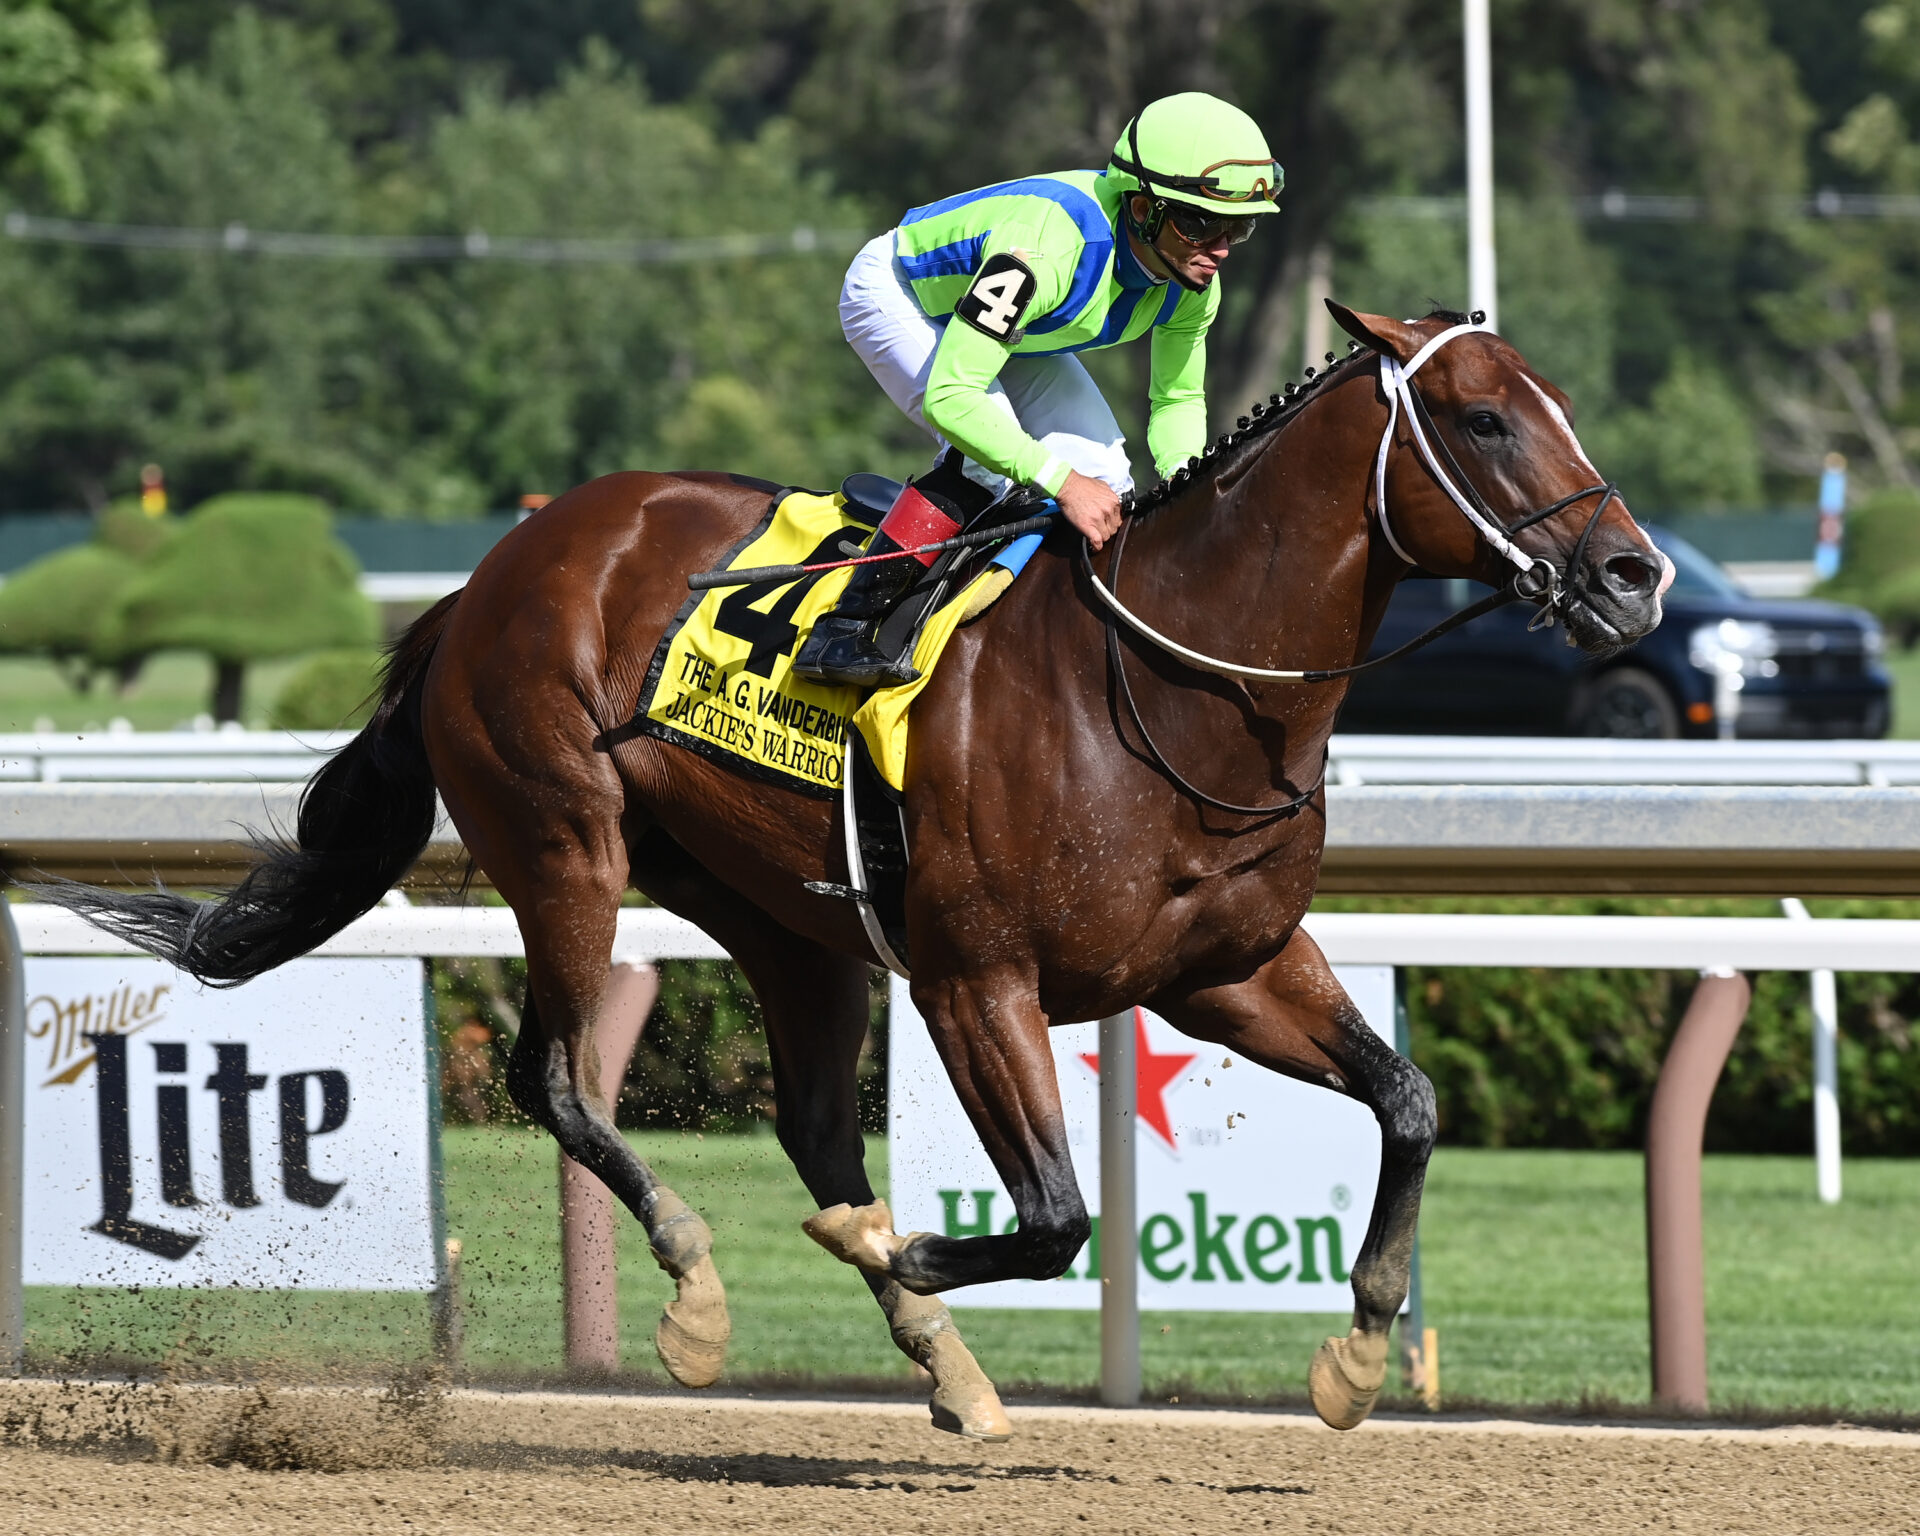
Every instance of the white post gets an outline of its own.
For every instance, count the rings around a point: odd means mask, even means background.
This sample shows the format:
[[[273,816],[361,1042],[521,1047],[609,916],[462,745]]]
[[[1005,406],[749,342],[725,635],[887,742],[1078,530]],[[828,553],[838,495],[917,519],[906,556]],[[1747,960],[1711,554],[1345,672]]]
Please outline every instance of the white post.
[[[1332,255],[1330,243],[1323,240],[1315,245],[1310,252],[1304,289],[1305,294],[1303,336],[1302,368],[1318,371],[1327,366],[1325,359],[1332,342],[1331,317],[1325,302],[1332,297]]]
[[[23,1296],[24,1193],[24,1120],[26,1105],[24,958],[10,903],[0,894],[0,1374],[17,1375],[24,1369],[25,1339]]]
[[[1813,1023],[1813,1071],[1814,1135],[1818,1197],[1823,1203],[1839,1203],[1842,1189],[1839,1116],[1837,1090],[1837,995],[1834,971],[1818,970],[1811,972],[1810,1000]],[[1784,898],[1781,904],[1787,918],[1807,921],[1809,914],[1798,898]]]
[[[1469,309],[1484,311],[1488,327],[1498,329],[1495,239],[1489,0],[1463,0],[1463,13],[1468,222]]]
[[[1834,971],[1820,969],[1811,974],[1811,996],[1814,1027],[1813,1036],[1814,1118],[1817,1185],[1820,1201],[1834,1205],[1842,1199],[1840,1125],[1837,1092],[1837,998]]]
[[[1101,1020],[1099,1038],[1101,1208],[1098,1241],[1101,1293],[1101,1397],[1104,1404],[1129,1407],[1139,1402],[1142,1385],[1139,1335],[1136,1171],[1134,1140],[1136,1075],[1135,1012],[1130,1010]]]

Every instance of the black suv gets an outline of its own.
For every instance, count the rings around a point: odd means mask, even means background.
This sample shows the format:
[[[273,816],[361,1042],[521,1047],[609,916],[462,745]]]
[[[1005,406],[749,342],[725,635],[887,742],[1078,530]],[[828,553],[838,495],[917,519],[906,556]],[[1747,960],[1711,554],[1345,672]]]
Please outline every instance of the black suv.
[[[1646,530],[1677,567],[1660,627],[1629,650],[1598,664],[1566,644],[1561,630],[1527,633],[1533,610],[1517,604],[1487,615],[1405,659],[1356,679],[1340,716],[1341,731],[1592,735],[1641,738],[1714,737],[1729,694],[1737,700],[1734,731],[1739,737],[1882,738],[1890,725],[1890,679],[1881,662],[1882,634],[1873,616],[1856,608],[1819,600],[1770,601],[1753,598],[1705,554],[1661,527]],[[1390,651],[1477,598],[1484,590],[1465,580],[1414,575],[1401,583],[1382,625],[1372,654]]]

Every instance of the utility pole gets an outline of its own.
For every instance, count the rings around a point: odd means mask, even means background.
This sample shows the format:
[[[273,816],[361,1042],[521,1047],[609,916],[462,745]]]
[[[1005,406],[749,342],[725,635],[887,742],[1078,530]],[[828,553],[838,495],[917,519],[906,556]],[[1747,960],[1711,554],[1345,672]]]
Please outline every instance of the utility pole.
[[[1468,226],[1469,309],[1484,312],[1487,326],[1498,329],[1495,239],[1489,0],[1463,0],[1464,64]]]

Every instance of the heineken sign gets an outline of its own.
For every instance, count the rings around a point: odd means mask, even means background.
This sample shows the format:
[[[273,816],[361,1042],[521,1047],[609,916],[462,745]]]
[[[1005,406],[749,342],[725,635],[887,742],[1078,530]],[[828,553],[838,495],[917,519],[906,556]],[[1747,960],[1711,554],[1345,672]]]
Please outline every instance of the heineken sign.
[[[1379,1132],[1370,1111],[1340,1094],[1284,1078],[1182,1034],[1154,1014],[1135,1014],[1139,1288],[1143,1309],[1340,1312],[1350,1309],[1349,1268],[1367,1229],[1379,1164]],[[903,982],[894,978],[889,1042],[890,1200],[898,1229],[977,1235],[1012,1230],[1014,1210],[954,1093]],[[1095,1213],[1095,1236],[1060,1280],[977,1285],[948,1295],[954,1305],[1095,1309],[1099,1308],[1098,1024],[1056,1027],[1051,1041],[1076,1171],[1088,1210]],[[1390,966],[1337,967],[1338,976],[1374,1030],[1393,1041],[1393,974]]]
[[[435,1286],[430,1099],[422,966],[418,960],[314,959],[295,961],[237,989],[209,990],[155,959],[33,958],[26,960],[25,1277],[27,1284],[425,1290]]]

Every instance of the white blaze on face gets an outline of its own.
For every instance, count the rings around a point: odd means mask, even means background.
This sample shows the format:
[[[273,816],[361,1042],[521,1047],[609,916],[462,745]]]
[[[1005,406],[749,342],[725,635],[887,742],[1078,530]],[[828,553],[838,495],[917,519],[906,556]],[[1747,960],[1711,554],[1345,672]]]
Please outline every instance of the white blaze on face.
[[[1521,378],[1533,391],[1551,418],[1563,432],[1572,448],[1576,464],[1585,469],[1597,482],[1600,478],[1597,470],[1588,457],[1562,408],[1534,379],[1522,373]]]
[[[1532,378],[1522,373],[1522,380],[1531,388],[1550,417],[1562,429],[1573,452],[1574,462],[1600,484],[1602,478],[1586,453],[1562,407]],[[1675,578],[1676,569],[1671,560],[1647,539],[1661,563],[1661,575],[1654,598],[1656,624],[1661,616],[1662,599]]]

